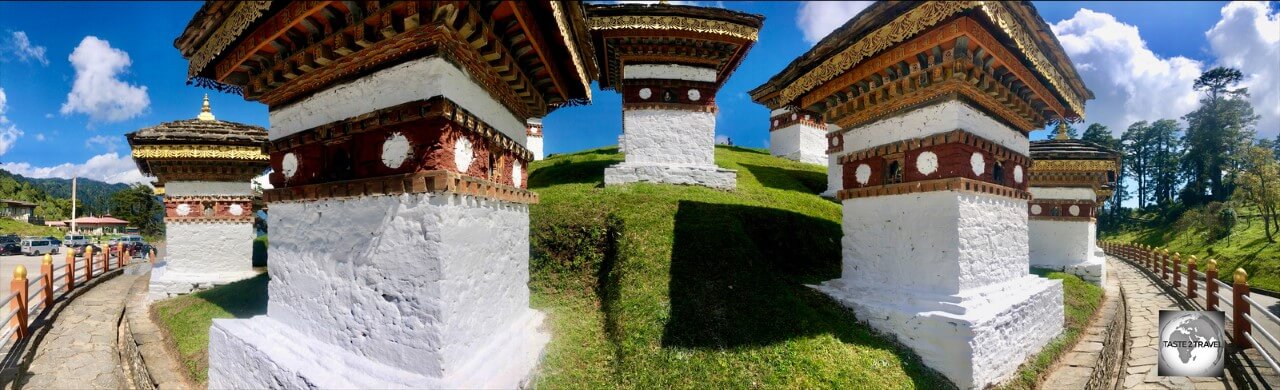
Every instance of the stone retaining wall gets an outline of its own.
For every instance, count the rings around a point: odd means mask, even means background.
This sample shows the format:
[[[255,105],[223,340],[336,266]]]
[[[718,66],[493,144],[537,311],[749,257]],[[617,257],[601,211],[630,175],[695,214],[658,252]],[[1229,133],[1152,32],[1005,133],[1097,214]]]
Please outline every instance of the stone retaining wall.
[[[197,387],[187,380],[182,371],[182,366],[169,350],[165,343],[163,333],[151,318],[147,299],[149,275],[138,278],[130,290],[128,300],[121,314],[119,329],[118,347],[125,377],[131,388],[148,390],[161,389],[189,389]]]
[[[1121,386],[1122,372],[1126,356],[1127,346],[1128,314],[1123,291],[1115,275],[1108,275],[1104,288],[1103,300],[1092,319],[1070,351],[1061,357],[1056,365],[1045,378],[1041,388],[1048,389],[1113,389]]]

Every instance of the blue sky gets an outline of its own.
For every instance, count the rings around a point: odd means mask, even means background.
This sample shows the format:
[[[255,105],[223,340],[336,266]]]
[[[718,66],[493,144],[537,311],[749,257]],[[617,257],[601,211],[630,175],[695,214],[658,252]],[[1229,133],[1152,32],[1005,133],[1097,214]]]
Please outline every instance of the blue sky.
[[[220,119],[268,126],[265,106],[236,96],[194,88],[185,84],[187,64],[171,43],[201,4],[197,2],[39,3],[0,3],[0,167],[24,175],[40,177],[77,175],[116,182],[139,181],[122,134],[166,121],[192,118],[198,113],[202,94],[209,93],[215,115]],[[1051,24],[1097,98],[1087,105],[1087,121],[1107,124],[1116,134],[1133,121],[1180,117],[1198,105],[1190,84],[1201,71],[1217,65],[1238,66],[1246,73],[1255,107],[1264,118],[1258,129],[1261,135],[1274,138],[1280,126],[1280,43],[1280,18],[1276,2],[1231,4],[1224,2],[1035,2],[1038,11]],[[865,2],[695,2],[765,15],[766,19],[757,44],[717,96],[720,112],[716,133],[744,146],[767,147],[768,110],[752,102],[745,92],[767,80],[827,33],[867,6]],[[593,105],[561,109],[544,118],[547,154],[615,144],[621,125],[620,97],[616,93],[596,90]],[[1032,138],[1044,138],[1047,132],[1039,131]]]

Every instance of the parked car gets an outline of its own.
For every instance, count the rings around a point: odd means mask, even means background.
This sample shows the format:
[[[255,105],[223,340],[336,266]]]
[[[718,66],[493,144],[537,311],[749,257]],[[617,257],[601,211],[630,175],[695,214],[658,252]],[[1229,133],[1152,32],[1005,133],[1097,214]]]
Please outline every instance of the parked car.
[[[29,256],[33,256],[47,254],[58,254],[58,246],[54,244],[46,238],[26,238],[21,243],[21,252]]]
[[[14,234],[10,234],[6,235],[0,236],[0,244],[5,243],[20,243],[21,239],[18,235]]]
[[[17,242],[5,242],[0,244],[0,255],[16,255],[22,253],[22,249],[21,245]]]
[[[150,245],[143,240],[141,236],[135,235],[126,235],[112,240],[108,243],[107,248],[113,255],[118,249],[120,243],[124,243],[126,251],[127,251],[134,257],[143,257],[150,249]]]
[[[63,241],[64,245],[71,247],[79,246],[89,244],[89,237],[79,234],[68,234],[64,236]]]
[[[93,253],[101,253],[101,249],[99,246],[92,244],[84,244],[71,247],[73,252],[76,257],[83,257],[85,252],[86,248],[91,248]]]
[[[56,246],[62,246],[63,242],[63,241],[55,237],[51,236],[45,236],[47,237],[43,237],[51,242]]]

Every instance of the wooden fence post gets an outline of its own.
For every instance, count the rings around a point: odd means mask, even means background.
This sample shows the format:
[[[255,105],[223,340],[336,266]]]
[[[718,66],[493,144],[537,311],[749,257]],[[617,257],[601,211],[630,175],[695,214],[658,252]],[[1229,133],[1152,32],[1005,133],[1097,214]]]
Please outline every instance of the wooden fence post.
[[[1196,278],[1197,260],[1196,256],[1191,255],[1187,261],[1187,273],[1186,271],[1187,279],[1187,297],[1193,299],[1197,297],[1197,282]]]
[[[92,247],[87,247],[83,255],[86,265],[85,270],[86,280],[87,284],[93,277],[93,269],[94,255]]]
[[[68,293],[74,289],[76,276],[75,271],[75,259],[74,248],[66,254],[66,271],[65,275],[66,281],[66,293]]]
[[[1182,258],[1176,253],[1172,263],[1172,267],[1173,281],[1172,286],[1176,289],[1180,287],[1181,273],[1180,273]]]
[[[45,254],[41,264],[41,268],[43,288],[44,310],[47,310],[51,305],[53,301],[53,260],[51,254]]]
[[[1217,310],[1218,300],[1217,291],[1218,293],[1218,285],[1216,282],[1218,275],[1217,264],[1216,260],[1210,259],[1206,266],[1206,295],[1205,299],[1206,303],[1206,310],[1212,311]]]
[[[103,250],[102,259],[103,268],[102,272],[105,273],[110,270],[110,250]]]
[[[26,268],[20,264],[15,267],[13,274],[13,278],[11,281],[11,292],[18,293],[10,305],[10,310],[17,310],[11,324],[15,325],[15,333],[16,341],[28,337],[28,309],[27,304],[29,295]]]
[[[1250,312],[1250,304],[1243,299],[1249,295],[1249,286],[1247,282],[1248,275],[1242,268],[1238,268],[1234,271],[1233,278],[1233,300],[1232,304],[1233,314],[1232,318],[1233,336],[1236,343],[1240,348],[1245,349],[1252,347],[1249,341],[1244,335],[1251,332],[1251,325],[1245,318]]]

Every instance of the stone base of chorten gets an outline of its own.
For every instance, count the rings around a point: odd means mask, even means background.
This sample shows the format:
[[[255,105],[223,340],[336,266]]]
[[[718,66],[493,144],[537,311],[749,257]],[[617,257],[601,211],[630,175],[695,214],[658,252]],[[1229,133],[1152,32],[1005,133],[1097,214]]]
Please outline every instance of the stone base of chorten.
[[[148,300],[153,301],[171,298],[176,296],[189,294],[253,277],[259,274],[257,271],[247,270],[240,272],[202,272],[198,273],[184,272],[171,270],[167,262],[161,261],[152,266],[148,290]]]
[[[1087,281],[1101,285],[1105,282],[1105,255],[1096,247],[1096,224],[1088,221],[1063,221],[1031,219],[1028,223],[1030,263],[1032,267],[1057,270],[1076,275]]]
[[[217,319],[210,330],[208,385],[210,389],[282,388],[300,389],[311,388],[374,388],[509,389],[527,387],[526,382],[540,360],[541,353],[551,337],[538,329],[546,316],[529,308],[508,329],[489,339],[487,344],[478,347],[472,359],[442,377],[430,377],[380,363],[343,348],[320,341],[267,316],[258,316],[248,319]]]
[[[770,131],[770,152],[774,156],[810,164],[825,165],[829,162],[826,154],[827,142],[824,129],[803,125],[794,125]]]
[[[881,286],[857,286],[838,278],[813,287],[852,309],[859,320],[882,332],[893,335],[902,343],[915,351],[926,365],[940,372],[962,389],[983,388],[1006,380],[1026,358],[1036,353],[1063,330],[1063,291],[1061,282],[1033,276],[1027,276],[1015,280],[953,295],[937,295],[905,290],[887,290]]]
[[[726,190],[736,189],[736,171],[712,166],[666,165],[659,164],[629,163],[624,162],[605,168],[604,179],[606,185],[613,185],[640,182],[697,185]]]

